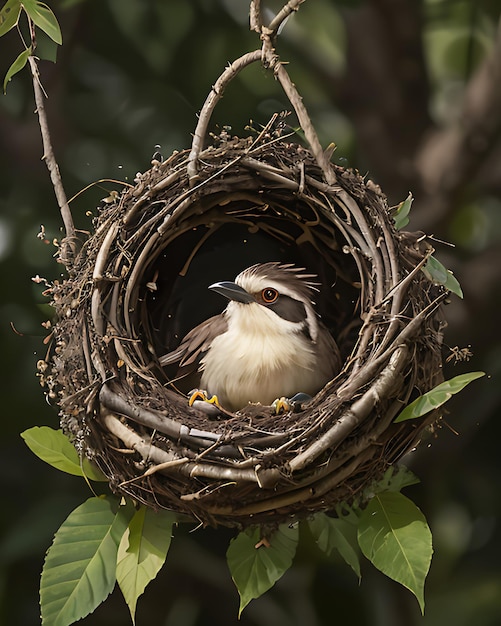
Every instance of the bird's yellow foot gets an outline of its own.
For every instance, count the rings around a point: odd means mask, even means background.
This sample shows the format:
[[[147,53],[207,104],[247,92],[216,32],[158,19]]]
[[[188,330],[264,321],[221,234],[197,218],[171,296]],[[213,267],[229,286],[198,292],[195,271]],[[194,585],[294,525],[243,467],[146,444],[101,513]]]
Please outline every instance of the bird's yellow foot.
[[[216,395],[213,395],[209,398],[207,391],[199,389],[194,389],[188,394],[189,398],[189,406],[193,406],[195,401],[201,401],[220,407],[219,401]]]
[[[276,399],[272,404],[272,408],[273,407],[277,415],[283,412],[288,412],[293,408],[289,399],[285,397],[281,397]]]
[[[299,392],[291,398],[282,397],[277,399],[272,403],[272,407],[274,408],[277,415],[283,412],[294,411],[300,411],[302,408],[302,404],[311,400],[311,396],[303,392]]]

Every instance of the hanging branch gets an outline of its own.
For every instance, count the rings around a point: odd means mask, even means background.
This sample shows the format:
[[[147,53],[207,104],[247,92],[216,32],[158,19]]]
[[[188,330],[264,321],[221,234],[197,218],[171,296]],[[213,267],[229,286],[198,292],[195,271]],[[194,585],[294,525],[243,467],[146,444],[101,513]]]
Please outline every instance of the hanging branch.
[[[69,266],[76,253],[76,233],[72,216],[62,181],[58,164],[54,154],[44,102],[44,92],[40,80],[37,59],[33,54],[36,48],[36,40],[34,22],[29,17],[30,34],[31,32],[32,54],[28,57],[32,78],[36,107],[42,138],[44,154],[42,158],[46,163],[59,207],[65,230],[65,236],[61,243],[60,259],[65,266]]]
[[[276,78],[280,83],[295,111],[311,150],[321,169],[328,184],[333,185],[337,182],[334,171],[329,162],[329,155],[323,150],[306,108],[303,103],[302,98],[291,80],[274,47],[274,42],[280,28],[288,17],[293,13],[298,11],[300,6],[305,0],[289,0],[271,21],[268,26],[263,25],[260,7],[260,0],[251,0],[250,11],[250,29],[259,33],[263,42],[262,53],[262,62],[265,67],[273,71]]]
[[[289,0],[266,27],[270,35],[276,36],[280,27],[291,14],[298,11],[300,5],[306,0]],[[264,26],[261,13],[261,0],[251,0],[250,5],[250,29],[260,34]]]
[[[214,85],[202,108],[194,134],[187,170],[191,185],[196,184],[198,167],[198,158],[201,153],[211,115],[217,103],[222,97],[225,88],[238,72],[251,63],[260,60],[265,68],[272,70],[293,107],[311,150],[329,185],[334,185],[336,181],[336,176],[329,159],[329,154],[323,150],[317,135],[302,99],[275,50],[273,43],[280,27],[291,14],[296,11],[305,0],[289,0],[267,26],[263,24],[260,4],[260,0],[251,0],[250,7],[250,29],[260,34],[263,43],[261,49],[246,54],[236,60],[223,72]]]
[[[334,171],[330,164],[329,155],[323,150],[313,125],[301,97],[275,51],[272,45],[270,36],[266,33],[263,27],[263,58],[265,67],[272,69],[281,86],[295,110],[301,127],[304,133],[313,154],[324,175],[325,179],[330,186],[336,184],[336,176]]]
[[[203,148],[203,145],[209,122],[213,111],[216,105],[223,95],[225,88],[238,73],[246,66],[260,59],[261,55],[260,50],[245,54],[229,65],[213,86],[201,110],[196,128],[194,132],[191,151],[188,160],[187,172],[191,183],[194,183],[197,175],[198,165],[197,163],[199,155]]]
[[[37,114],[42,137],[44,152],[43,159],[47,166],[63,221],[65,230],[65,237],[61,243],[61,260],[66,266],[70,263],[75,254],[75,229],[72,216],[62,181],[59,168],[53,150],[44,103],[44,94],[40,83],[37,63],[34,55],[28,58],[32,75]]]
[[[279,12],[273,19],[268,26],[268,28],[275,35],[277,34],[280,27],[291,14],[298,11],[300,5],[306,0],[290,0]],[[260,0],[256,0],[256,2],[260,3]]]

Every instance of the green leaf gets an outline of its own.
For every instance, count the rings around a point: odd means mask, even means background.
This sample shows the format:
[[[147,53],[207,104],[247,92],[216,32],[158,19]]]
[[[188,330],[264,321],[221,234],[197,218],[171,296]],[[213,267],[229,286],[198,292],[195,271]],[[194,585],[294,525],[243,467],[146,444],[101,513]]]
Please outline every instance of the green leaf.
[[[44,3],[37,0],[23,0],[23,6],[26,12],[34,23],[37,26],[43,31],[56,43],[60,45],[62,44],[62,34],[57,19],[51,9]]]
[[[164,563],[171,543],[172,526],[176,519],[175,514],[167,511],[156,512],[149,508],[142,506],[135,514],[130,522],[127,530],[122,538],[118,551],[116,575],[118,583],[130,611],[133,623],[135,623],[135,615],[137,600],[144,591],[149,582],[154,579]]]
[[[53,544],[48,551],[41,576],[40,593],[42,624],[48,626],[68,626],[92,612],[112,592],[116,579],[116,564],[118,547],[132,513],[132,507],[117,507],[117,500],[94,498],[89,499],[71,513],[56,533]]]
[[[451,292],[456,294],[458,297],[463,298],[463,293],[459,283],[451,271],[445,268],[435,257],[431,256],[422,269],[425,274],[433,283],[442,285]]]
[[[37,56],[40,60],[49,61],[52,63],[56,63],[59,49],[59,46],[47,36],[39,34],[37,38]]]
[[[308,521],[308,525],[318,547],[330,557],[336,550],[345,561],[353,570],[360,580],[361,576],[359,556],[357,542],[357,534],[356,527],[352,524],[343,519],[330,517],[323,513],[317,513],[312,519]]]
[[[373,564],[378,569],[386,575],[406,587],[416,596],[423,614],[424,612],[424,584],[430,565],[433,551],[431,532],[422,513],[413,502],[399,492],[384,492],[377,495],[369,502],[360,519],[358,531],[358,542],[363,553]]]
[[[0,37],[6,34],[10,30],[15,27],[18,22],[21,9],[21,0],[8,0],[5,4],[0,11]]]
[[[394,224],[396,229],[399,230],[406,226],[409,222],[409,215],[413,200],[413,197],[411,193],[409,193],[408,197],[398,205],[393,215]]]
[[[91,480],[98,481],[107,481],[107,479],[97,466],[86,458],[80,458],[76,450],[65,434],[60,430],[55,430],[47,426],[33,427],[20,434],[32,452],[41,459],[50,465],[62,471],[73,475],[85,477]]]
[[[9,68],[5,76],[3,86],[4,94],[6,91],[7,85],[15,74],[22,70],[26,64],[28,59],[32,52],[31,46],[22,52],[21,52]]]
[[[227,551],[227,561],[232,577],[240,596],[239,616],[252,599],[257,598],[270,589],[291,566],[296,550],[299,537],[298,524],[291,526],[284,524],[277,529],[271,537],[264,538],[260,527],[252,528],[242,532],[232,540]]]
[[[418,418],[439,407],[449,400],[451,397],[459,392],[467,385],[474,380],[483,377],[486,373],[479,371],[459,375],[453,378],[440,384],[428,392],[422,395],[405,407],[395,420],[396,423],[412,419]]]

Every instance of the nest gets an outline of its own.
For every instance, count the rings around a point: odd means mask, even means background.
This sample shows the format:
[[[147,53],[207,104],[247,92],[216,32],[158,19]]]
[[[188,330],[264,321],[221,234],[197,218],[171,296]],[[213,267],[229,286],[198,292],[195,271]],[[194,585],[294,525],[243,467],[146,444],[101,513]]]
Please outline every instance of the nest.
[[[237,59],[218,77],[201,111],[191,150],[153,161],[151,169],[101,207],[93,232],[76,252],[69,233],[60,253],[69,277],[50,289],[56,314],[50,362],[41,364],[42,382],[59,402],[62,427],[81,454],[93,459],[106,475],[113,490],[151,507],[170,509],[206,524],[242,527],[285,522],[352,502],[420,439],[424,430],[438,418],[434,411],[421,419],[395,423],[396,416],[410,400],[441,382],[442,304],[449,292],[430,281],[422,270],[434,249],[424,235],[397,231],[385,197],[378,187],[355,172],[334,166],[322,149],[302,101],[273,47],[282,23],[302,2],[288,2],[267,26],[263,23],[259,0],[250,1],[250,28],[258,33],[262,47]],[[341,372],[306,404],[278,416],[272,408],[253,403],[234,414],[223,409],[214,416],[191,406],[176,386],[175,374],[161,367],[161,357],[175,347],[186,332],[224,307],[217,295],[212,301],[206,287],[215,281],[231,279],[250,264],[269,261],[291,262],[317,275],[322,286],[316,308],[341,349],[344,362]],[[267,126],[245,138],[232,137],[225,131],[202,149],[212,111],[228,84],[244,67],[256,61],[271,69],[295,110],[309,149],[290,141],[283,116],[274,116]]]
[[[429,281],[422,269],[433,249],[424,235],[396,231],[386,199],[377,186],[354,172],[330,164],[330,182],[312,152],[284,137],[283,124],[275,123],[244,139],[223,133],[199,154],[196,177],[190,171],[193,161],[188,151],[176,153],[164,162],[156,161],[111,203],[103,205],[91,234],[69,268],[69,278],[51,289],[57,315],[51,364],[43,380],[58,397],[62,427],[82,453],[95,460],[106,475],[113,490],[155,508],[171,509],[207,524],[244,527],[253,524],[273,524],[335,508],[340,502],[350,502],[416,443],[437,415],[395,424],[395,417],[411,399],[433,387],[441,380],[442,303],[447,291]],[[160,367],[159,357],[175,347],[186,331],[225,305],[217,296],[211,301],[206,287],[215,280],[230,279],[250,264],[269,260],[293,262],[318,275],[322,286],[316,307],[341,348],[345,364],[339,375],[299,410],[276,415],[270,407],[252,404],[234,414],[224,410],[214,417],[190,406],[169,372]]]

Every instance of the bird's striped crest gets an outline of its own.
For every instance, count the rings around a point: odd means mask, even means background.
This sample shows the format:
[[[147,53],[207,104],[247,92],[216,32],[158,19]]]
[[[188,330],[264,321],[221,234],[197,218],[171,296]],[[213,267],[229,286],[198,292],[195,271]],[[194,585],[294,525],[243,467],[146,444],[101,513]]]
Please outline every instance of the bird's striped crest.
[[[291,263],[271,262],[256,264],[244,270],[236,277],[235,282],[250,292],[257,291],[264,287],[271,286],[277,287],[278,291],[288,293],[294,292],[303,299],[310,301],[314,292],[318,292],[318,282],[311,280],[318,278],[315,274],[307,273],[306,268],[297,266]]]

